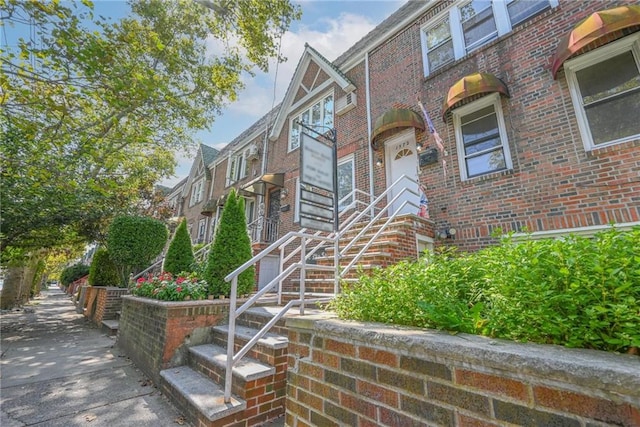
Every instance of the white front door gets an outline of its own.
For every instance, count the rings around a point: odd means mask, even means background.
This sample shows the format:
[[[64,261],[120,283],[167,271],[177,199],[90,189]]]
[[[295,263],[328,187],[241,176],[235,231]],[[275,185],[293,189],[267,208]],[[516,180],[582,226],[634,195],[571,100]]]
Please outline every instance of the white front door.
[[[418,182],[418,162],[416,149],[415,130],[412,128],[403,132],[392,138],[385,143],[385,151],[387,170],[387,185],[390,186],[397,180],[404,175]],[[388,200],[391,201],[397,194],[402,193],[392,205],[390,214],[394,213],[399,210],[399,214],[417,213],[420,200],[417,184],[405,178],[395,186],[390,193]],[[412,204],[401,207],[405,201],[412,202]],[[402,192],[403,188],[414,191],[414,193],[407,191]]]

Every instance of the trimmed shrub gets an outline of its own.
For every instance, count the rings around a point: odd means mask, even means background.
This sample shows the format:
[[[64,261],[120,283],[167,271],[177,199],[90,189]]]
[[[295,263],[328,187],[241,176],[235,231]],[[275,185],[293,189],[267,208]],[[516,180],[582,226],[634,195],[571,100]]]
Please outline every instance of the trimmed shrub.
[[[106,248],[100,247],[95,251],[89,272],[88,284],[92,286],[116,286],[121,285],[116,264],[112,261]]]
[[[140,271],[146,267],[161,253],[168,238],[168,230],[164,223],[149,217],[129,216],[120,216],[115,218],[109,227],[107,239],[107,248],[111,258],[117,266],[120,282],[125,288],[128,284],[130,274],[136,271]]]
[[[498,245],[471,254],[459,253],[451,249],[428,255],[417,262],[404,262],[361,278],[355,284],[343,283],[343,293],[329,305],[341,318],[366,321],[374,321],[471,333],[514,340],[614,351],[636,351],[640,343],[640,226],[622,233],[614,229],[597,234],[594,238],[571,236],[561,239],[531,240],[515,243],[508,237]]]
[[[64,287],[69,286],[73,282],[85,276],[89,273],[89,266],[79,263],[72,266],[65,268],[62,272],[60,276],[60,281]]]
[[[191,241],[187,228],[187,222],[184,218],[178,227],[166,253],[163,267],[163,271],[175,274],[186,271],[191,271],[195,260],[192,248]]]
[[[213,245],[209,253],[207,264],[205,269],[204,278],[208,283],[210,295],[230,295],[231,282],[225,282],[224,278],[233,271],[252,257],[251,243],[248,235],[244,210],[244,200],[238,197],[236,192],[232,190],[225,204]],[[237,292],[239,296],[250,293],[255,285],[255,267],[252,266],[238,276],[238,288]]]

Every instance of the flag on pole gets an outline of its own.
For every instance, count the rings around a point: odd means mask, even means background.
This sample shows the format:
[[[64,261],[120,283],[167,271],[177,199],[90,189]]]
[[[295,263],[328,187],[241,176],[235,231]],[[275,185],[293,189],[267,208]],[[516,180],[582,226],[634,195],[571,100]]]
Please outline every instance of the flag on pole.
[[[418,98],[418,103],[425,119],[429,131],[434,138],[437,148],[441,155],[444,176],[446,177],[447,173],[447,163],[445,157],[448,154],[443,144],[442,138],[439,135],[426,109],[420,100]]]
[[[421,183],[419,188],[420,194],[420,204],[418,214],[418,216],[424,218],[428,219],[429,217],[428,203],[429,203],[424,186]]]

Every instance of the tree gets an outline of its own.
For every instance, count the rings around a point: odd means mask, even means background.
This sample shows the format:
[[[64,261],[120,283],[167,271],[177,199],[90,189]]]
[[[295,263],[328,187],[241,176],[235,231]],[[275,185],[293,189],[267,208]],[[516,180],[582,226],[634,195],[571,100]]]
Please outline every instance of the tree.
[[[88,280],[88,285],[93,286],[116,286],[121,284],[117,267],[109,255],[107,249],[103,247],[99,247],[95,252],[90,266]]]
[[[226,282],[224,278],[252,257],[251,243],[248,235],[244,211],[244,199],[238,197],[233,189],[226,201],[213,245],[209,254],[204,276],[209,286],[209,294],[230,296],[230,282]],[[238,276],[238,295],[249,294],[255,286],[255,269],[253,265]]]
[[[209,127],[226,102],[233,101],[242,85],[241,76],[256,67],[266,70],[269,58],[277,55],[278,38],[301,13],[289,0],[208,0],[194,1],[132,0],[130,14],[116,22],[94,15],[91,0],[76,2],[3,0],[0,19],[4,28],[17,28],[14,34],[36,33],[31,37],[8,41],[0,51],[0,175],[3,185],[0,194],[0,253],[11,247],[34,251],[103,239],[106,228],[115,216],[134,212],[140,199],[161,177],[171,175],[175,166],[173,151],[193,144],[196,131]],[[18,259],[12,259],[12,265],[17,268]]]
[[[163,267],[163,271],[169,272],[175,275],[182,272],[186,272],[193,268],[195,260],[191,243],[191,240],[188,232],[186,219],[183,219],[178,227],[166,253]]]
[[[167,227],[161,222],[152,218],[132,216],[119,216],[114,219],[109,228],[107,239],[107,249],[118,270],[121,286],[128,286],[130,274],[145,268],[162,252],[168,237]]]

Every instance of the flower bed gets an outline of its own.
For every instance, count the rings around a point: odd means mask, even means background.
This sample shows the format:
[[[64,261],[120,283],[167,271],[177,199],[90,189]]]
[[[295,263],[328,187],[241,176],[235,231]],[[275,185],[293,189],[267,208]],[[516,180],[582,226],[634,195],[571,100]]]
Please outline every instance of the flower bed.
[[[205,281],[199,278],[196,273],[181,273],[175,276],[167,272],[165,272],[157,276],[140,277],[132,287],[131,293],[136,296],[166,301],[202,300],[207,298],[207,285]]]

